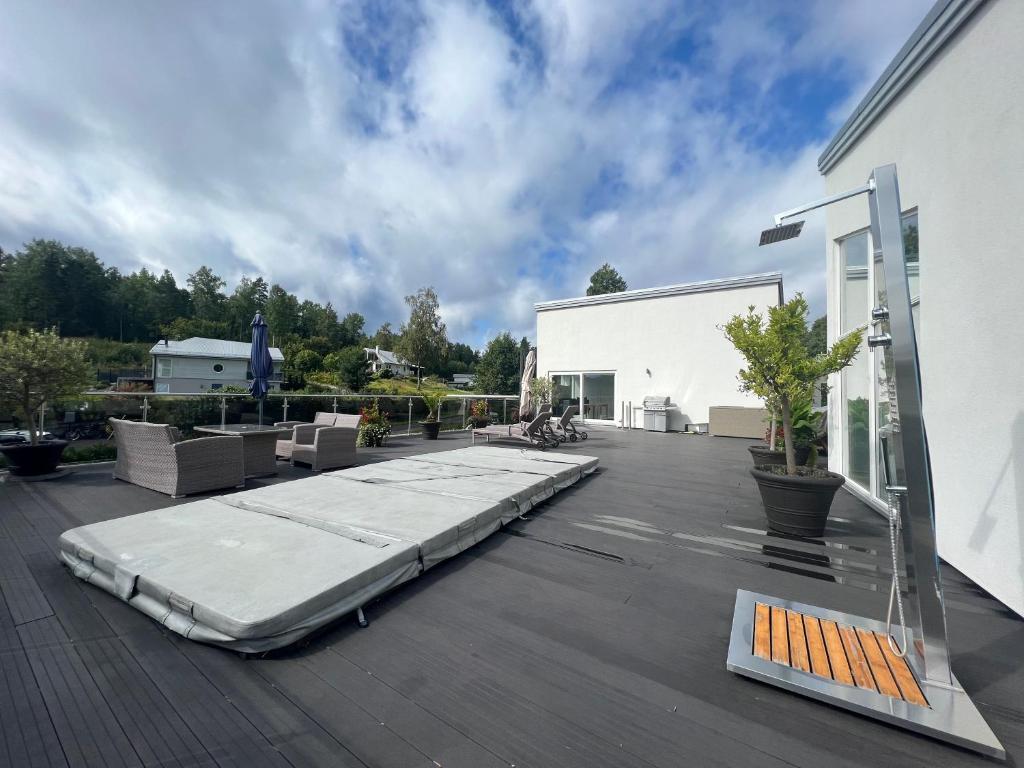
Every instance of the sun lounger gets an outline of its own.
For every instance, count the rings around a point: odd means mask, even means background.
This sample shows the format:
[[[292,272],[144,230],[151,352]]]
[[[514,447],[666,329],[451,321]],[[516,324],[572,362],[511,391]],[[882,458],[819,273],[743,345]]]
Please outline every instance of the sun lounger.
[[[558,441],[546,432],[546,426],[551,412],[542,412],[530,422],[511,425],[495,425],[472,429],[472,442],[475,446],[476,437],[485,437],[488,443],[493,438],[497,440],[509,440],[526,442],[544,451],[549,447],[557,447]]]
[[[573,405],[566,408],[560,418],[552,418],[549,422],[549,426],[553,433],[561,443],[588,439],[588,432],[581,430],[577,430],[575,425],[573,424],[572,419],[579,411],[578,406]]]

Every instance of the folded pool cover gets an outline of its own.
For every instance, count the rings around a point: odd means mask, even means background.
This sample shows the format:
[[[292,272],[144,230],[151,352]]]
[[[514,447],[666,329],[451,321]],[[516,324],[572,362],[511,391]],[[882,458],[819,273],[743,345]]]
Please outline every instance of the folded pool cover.
[[[76,576],[108,591],[185,637],[246,652],[261,652],[289,644],[487,537],[501,526],[597,468],[597,458],[548,452],[541,454],[504,448],[473,447],[366,465],[70,529],[60,536],[60,556]]]

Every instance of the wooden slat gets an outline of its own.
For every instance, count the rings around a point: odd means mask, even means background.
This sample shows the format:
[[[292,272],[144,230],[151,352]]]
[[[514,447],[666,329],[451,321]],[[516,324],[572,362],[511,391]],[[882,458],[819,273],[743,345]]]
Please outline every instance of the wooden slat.
[[[835,622],[824,619],[820,621],[820,626],[823,633],[833,679],[847,685],[854,685],[854,680],[839,631]]]
[[[802,614],[792,611],[786,611],[787,617],[791,667],[807,672],[811,672],[803,623],[801,618]]]
[[[860,688],[877,692],[877,688],[864,652],[859,641],[855,630],[851,627],[844,625],[839,625],[839,631],[855,683]]]
[[[803,620],[811,666],[811,670],[814,674],[831,679],[832,675],[825,644],[818,618],[804,614]]]
[[[788,626],[785,609],[775,606],[771,607],[771,659],[778,663],[789,665],[790,661],[788,638]]]
[[[899,688],[872,633],[857,627],[857,634],[861,642],[861,646],[866,656],[879,691],[884,694],[896,698],[902,698]]]
[[[755,607],[754,639],[753,646],[753,651],[755,656],[765,659],[771,659],[770,620],[770,611],[768,606],[758,602]]]
[[[929,706],[915,678],[906,661],[893,653],[889,645],[888,640],[884,634],[875,633],[875,638],[893,676],[900,690],[903,699],[909,702],[923,706]]]

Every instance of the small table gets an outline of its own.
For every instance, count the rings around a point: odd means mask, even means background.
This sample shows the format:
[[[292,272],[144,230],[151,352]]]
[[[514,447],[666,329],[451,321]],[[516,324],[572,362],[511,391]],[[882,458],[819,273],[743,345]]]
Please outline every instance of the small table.
[[[197,433],[216,435],[237,435],[243,438],[244,469],[245,479],[277,474],[276,453],[276,442],[279,436],[292,430],[289,429],[255,424],[229,424],[224,426],[214,425],[194,426],[193,431]]]

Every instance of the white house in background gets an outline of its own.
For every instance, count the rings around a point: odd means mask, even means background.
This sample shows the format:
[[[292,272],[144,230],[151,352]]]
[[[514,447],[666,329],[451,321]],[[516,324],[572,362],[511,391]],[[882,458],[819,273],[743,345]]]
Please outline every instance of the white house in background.
[[[475,384],[475,374],[471,373],[453,373],[452,376],[451,387],[457,389],[467,389],[472,388]]]
[[[829,195],[864,184],[874,167],[896,163],[904,218],[904,231],[922,377],[922,396],[934,486],[939,555],[1019,614],[1024,614],[1024,302],[1021,298],[1024,270],[1020,250],[1024,237],[1024,3],[1020,0],[940,0],[824,151],[818,163]],[[848,477],[847,487],[883,512],[883,485],[875,436],[888,404],[866,347],[853,366],[831,380],[829,467]],[[874,292],[868,207],[862,197],[827,207],[828,333],[830,339],[869,321]]]
[[[622,425],[643,425],[642,407],[645,396],[668,396],[672,407],[668,414],[668,430],[684,430],[689,424],[708,424],[711,407],[728,406],[761,409],[762,403],[756,398],[738,391],[737,374],[744,362],[719,328],[735,314],[746,312],[750,304],[764,310],[780,303],[782,296],[782,274],[770,273],[536,303],[538,376],[552,378],[554,386],[552,401],[556,416],[570,405],[577,405],[585,420]],[[753,415],[753,424],[760,425],[762,415]]]
[[[364,348],[366,359],[370,362],[372,372],[377,373],[386,369],[396,376],[412,376],[416,374],[417,366],[411,364],[398,356],[394,352],[383,350],[377,346],[373,348]]]
[[[250,342],[242,342],[194,337],[181,341],[160,341],[151,348],[154,388],[156,393],[191,393],[216,391],[228,387],[247,387],[251,377],[249,362],[251,346]],[[270,354],[274,364],[274,372],[269,381],[270,390],[278,390],[283,379],[282,372],[284,357],[279,348],[271,347]]]

